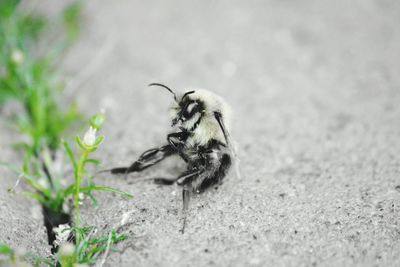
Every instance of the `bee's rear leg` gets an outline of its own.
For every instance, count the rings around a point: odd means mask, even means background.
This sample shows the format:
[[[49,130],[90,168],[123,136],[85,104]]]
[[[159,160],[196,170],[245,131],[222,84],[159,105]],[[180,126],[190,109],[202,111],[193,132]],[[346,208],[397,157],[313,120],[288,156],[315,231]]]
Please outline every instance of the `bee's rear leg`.
[[[176,181],[178,185],[182,185],[186,184],[190,181],[196,176],[200,174],[203,171],[199,170],[193,170],[195,171],[190,171],[186,172],[179,176],[175,178],[158,178],[160,177],[153,178],[154,182],[157,184],[168,185],[173,185]]]
[[[176,178],[154,178],[154,183],[162,185],[172,185],[176,182]]]
[[[177,178],[176,179],[177,184],[180,185],[184,185],[191,182],[194,178],[195,177],[199,175],[199,174],[203,172],[203,170],[191,170],[193,171],[188,171],[181,175]]]
[[[183,201],[183,222],[182,227],[180,231],[183,234],[185,230],[187,217],[189,205],[192,188],[191,184],[189,183],[184,185],[183,184],[183,189],[182,193]]]
[[[176,179],[177,184],[183,186],[182,194],[183,202],[182,217],[183,215],[183,223],[182,227],[180,231],[183,234],[185,230],[187,217],[189,208],[189,204],[191,195],[193,190],[192,183],[199,175],[205,171],[203,170],[199,170],[195,169],[197,170],[193,170],[186,172],[180,176]]]

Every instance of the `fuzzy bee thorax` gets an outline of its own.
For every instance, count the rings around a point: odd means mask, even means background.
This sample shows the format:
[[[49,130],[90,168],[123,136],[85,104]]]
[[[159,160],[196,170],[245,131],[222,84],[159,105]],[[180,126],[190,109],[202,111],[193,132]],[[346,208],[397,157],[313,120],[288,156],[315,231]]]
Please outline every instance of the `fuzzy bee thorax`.
[[[229,128],[230,122],[230,108],[219,96],[209,91],[203,90],[193,90],[188,93],[180,95],[170,108],[170,114],[173,124],[181,129],[190,133],[187,144],[191,146],[205,145],[212,139],[216,140],[224,144],[226,143],[223,132],[222,132],[219,124],[215,117],[215,112],[221,114],[227,127]]]

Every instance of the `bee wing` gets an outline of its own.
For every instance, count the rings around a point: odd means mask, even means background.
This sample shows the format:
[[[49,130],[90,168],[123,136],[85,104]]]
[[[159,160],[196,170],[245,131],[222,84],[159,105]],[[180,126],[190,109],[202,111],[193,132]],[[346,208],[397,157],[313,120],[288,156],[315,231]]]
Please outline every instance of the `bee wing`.
[[[229,132],[227,130],[223,120],[222,115],[220,112],[214,112],[214,115],[220,127],[225,139],[226,143],[229,148],[231,148],[232,144]]]
[[[230,150],[233,157],[237,176],[240,178],[241,178],[240,170],[239,165],[239,157],[238,159],[236,148],[231,137],[229,132],[226,127],[221,113],[219,112],[214,112],[214,115],[220,127],[225,139],[228,149]]]

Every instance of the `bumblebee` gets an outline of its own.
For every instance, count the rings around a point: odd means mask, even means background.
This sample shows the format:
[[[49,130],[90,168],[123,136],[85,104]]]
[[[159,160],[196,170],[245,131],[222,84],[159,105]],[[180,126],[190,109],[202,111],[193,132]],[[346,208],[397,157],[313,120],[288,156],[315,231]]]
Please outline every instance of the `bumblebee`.
[[[181,231],[184,232],[186,221],[186,214],[188,209],[190,198],[192,193],[200,193],[214,185],[219,185],[232,165],[233,161],[235,157],[235,153],[229,133],[230,113],[230,108],[222,98],[206,90],[191,90],[178,95],[168,87],[159,83],[152,83],[148,86],[159,86],[169,91],[173,95],[174,100],[170,108],[170,114],[174,131],[167,135],[167,143],[163,146],[147,150],[132,164],[128,167],[110,169],[112,174],[126,174],[132,172],[139,172],[156,164],[166,158],[172,155],[179,155],[187,165],[187,170],[177,177],[171,178],[154,178],[155,183],[170,185],[176,183],[182,187],[183,206],[184,218],[183,226]]]

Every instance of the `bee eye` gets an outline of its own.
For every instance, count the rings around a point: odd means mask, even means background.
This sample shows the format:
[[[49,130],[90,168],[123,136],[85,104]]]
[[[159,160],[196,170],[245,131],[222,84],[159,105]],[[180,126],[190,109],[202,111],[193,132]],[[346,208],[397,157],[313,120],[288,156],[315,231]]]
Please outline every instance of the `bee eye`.
[[[186,118],[186,119],[191,117],[196,111],[197,113],[198,105],[196,102],[193,102],[188,104],[184,107],[182,114],[182,116]]]

